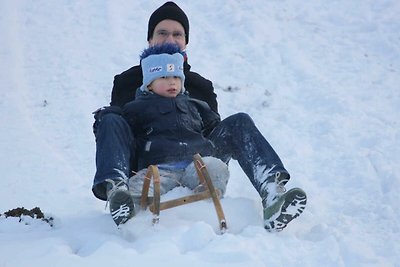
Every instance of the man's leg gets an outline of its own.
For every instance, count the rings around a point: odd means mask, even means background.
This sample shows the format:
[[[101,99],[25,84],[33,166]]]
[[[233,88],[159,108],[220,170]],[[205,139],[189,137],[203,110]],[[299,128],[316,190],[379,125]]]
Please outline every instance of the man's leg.
[[[111,179],[112,180],[129,177],[131,151],[133,151],[133,142],[134,140],[129,125],[121,115],[113,112],[110,112],[106,109],[99,112],[96,116],[95,128],[96,146],[96,173],[94,179],[92,191],[96,197],[103,200],[107,200],[106,186],[107,184],[106,180]]]
[[[250,180],[257,191],[262,194],[263,186],[270,177],[279,171],[283,184],[286,184],[290,177],[278,155],[256,127],[250,116],[244,113],[237,113],[223,120],[211,133],[209,137],[215,146],[215,151],[214,156],[220,159],[226,163],[232,158],[237,160],[243,170]]]
[[[279,231],[285,228],[287,224],[302,213],[305,207],[307,198],[305,192],[299,188],[294,188],[286,192],[284,186],[288,181],[290,177],[279,157],[271,146],[261,134],[250,117],[246,114],[242,113],[238,113],[227,118],[220,123],[211,133],[209,137],[213,142],[215,146],[215,156],[227,162],[232,158],[237,160],[244,171],[261,197],[264,210],[264,227],[269,231]]]

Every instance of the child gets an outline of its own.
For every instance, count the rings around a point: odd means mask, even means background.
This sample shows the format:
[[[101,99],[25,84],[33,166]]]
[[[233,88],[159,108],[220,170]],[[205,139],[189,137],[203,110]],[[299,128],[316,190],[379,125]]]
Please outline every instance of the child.
[[[158,46],[154,46],[144,50],[141,56],[141,63],[143,71],[143,84],[137,92],[136,99],[126,104],[123,109],[123,114],[133,133],[136,147],[134,156],[138,159],[138,173],[129,180],[129,190],[114,190],[119,187],[112,186],[108,193],[110,201],[110,210],[116,225],[123,223],[134,215],[134,206],[140,197],[145,173],[148,166],[152,164],[157,164],[162,178],[160,186],[162,194],[180,185],[199,191],[199,180],[192,162],[193,154],[200,153],[203,157],[213,155],[213,143],[205,137],[220,121],[219,115],[210,109],[208,105],[204,102],[190,98],[185,92],[183,66],[184,58],[178,46],[171,44]],[[228,166],[217,158],[207,157],[203,159],[207,165],[215,187],[224,195],[229,176]],[[114,180],[108,180],[113,184]]]
[[[138,174],[130,178],[129,185],[122,179],[110,179],[107,188],[110,210],[117,225],[123,223],[134,215],[134,199],[140,196],[143,178],[146,168],[151,164],[157,164],[162,172],[162,185],[161,194],[179,185],[183,185],[195,190],[199,183],[191,160],[193,155],[197,153],[203,156],[213,156],[207,158],[206,162],[215,187],[224,193],[229,176],[227,165],[231,158],[238,160],[239,164],[262,198],[264,221],[264,227],[269,231],[280,231],[291,221],[302,213],[306,204],[306,193],[299,188],[294,188],[286,192],[284,186],[290,178],[279,157],[254,124],[250,117],[246,114],[242,113],[235,114],[221,121],[219,116],[204,102],[190,98],[185,92],[184,83],[185,77],[183,73],[183,58],[178,47],[172,44],[166,44],[159,46],[154,46],[144,50],[141,56],[141,62],[143,74],[143,84],[137,92],[136,99],[126,104],[123,109],[123,115],[129,124],[133,134],[131,141],[134,142],[133,156],[138,159]]]

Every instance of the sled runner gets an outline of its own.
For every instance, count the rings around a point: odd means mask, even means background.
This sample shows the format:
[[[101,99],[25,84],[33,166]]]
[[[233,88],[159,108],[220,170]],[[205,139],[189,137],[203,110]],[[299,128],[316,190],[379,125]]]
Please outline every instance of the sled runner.
[[[160,201],[160,177],[157,165],[150,165],[148,168],[143,185],[141,199],[141,205],[142,209],[146,210],[149,202],[150,203],[149,208],[154,215],[153,224],[159,223],[160,211],[206,199],[211,198],[213,202],[217,215],[221,233],[224,233],[227,229],[227,225],[225,217],[219,198],[221,194],[215,188],[205,165],[200,155],[196,153],[193,157],[194,164],[199,178],[200,183],[204,186],[205,190],[202,192],[163,202]],[[151,180],[153,180],[154,194],[152,201],[148,196],[149,189]]]

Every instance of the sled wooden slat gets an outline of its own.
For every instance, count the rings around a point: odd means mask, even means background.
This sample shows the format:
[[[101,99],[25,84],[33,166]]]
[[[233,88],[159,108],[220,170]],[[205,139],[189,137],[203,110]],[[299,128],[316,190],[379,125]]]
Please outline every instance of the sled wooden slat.
[[[209,191],[208,190],[206,191],[187,196],[167,201],[161,202],[160,205],[160,211],[179,206],[207,199],[212,197]],[[154,208],[153,204],[151,204],[150,206],[149,204],[149,208],[153,213]]]
[[[141,202],[141,207],[142,209],[146,209],[147,207],[147,202],[149,189],[151,180],[153,176],[153,170],[157,168],[157,166],[151,165],[148,168],[145,176],[143,185],[142,189]]]
[[[153,171],[152,169],[153,177],[153,183],[154,193],[153,206],[154,208],[153,213],[154,217],[153,220],[153,224],[158,223],[159,219],[160,209],[160,178],[159,174],[158,167],[152,165]]]
[[[227,225],[225,217],[219,197],[215,188],[212,182],[211,178],[201,157],[199,154],[197,154],[193,156],[195,166],[199,176],[201,181],[201,179],[205,180],[207,187],[208,188],[215,207],[219,222],[220,230],[224,233],[227,229]]]

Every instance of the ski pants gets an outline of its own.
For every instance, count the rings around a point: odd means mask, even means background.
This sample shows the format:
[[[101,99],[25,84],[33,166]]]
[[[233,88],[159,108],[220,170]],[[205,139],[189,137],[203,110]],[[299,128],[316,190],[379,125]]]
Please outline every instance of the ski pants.
[[[227,165],[231,159],[237,160],[239,164],[257,191],[261,194],[262,185],[266,182],[267,178],[277,172],[285,173],[289,176],[278,155],[257,128],[249,115],[245,113],[238,113],[228,117],[220,122],[213,130],[208,137],[216,147],[212,156],[219,159]],[[96,197],[103,200],[107,199],[104,180],[121,177],[121,174],[126,177],[130,177],[130,157],[135,149],[134,138],[129,125],[119,112],[109,111],[107,108],[98,112],[95,116],[96,120],[94,126],[94,130],[96,141],[96,170],[92,190]]]

